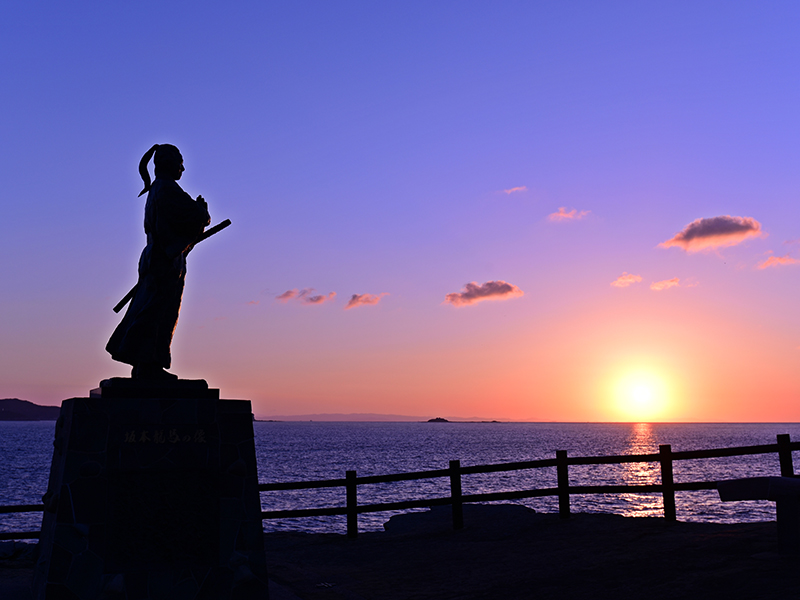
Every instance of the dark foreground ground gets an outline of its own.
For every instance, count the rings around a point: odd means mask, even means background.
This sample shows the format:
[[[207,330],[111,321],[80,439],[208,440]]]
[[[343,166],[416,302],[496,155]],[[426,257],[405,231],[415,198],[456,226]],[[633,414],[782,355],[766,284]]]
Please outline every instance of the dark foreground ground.
[[[538,514],[516,505],[469,506],[465,506],[465,530],[451,530],[449,508],[394,517],[383,532],[364,533],[354,540],[335,534],[272,533],[265,535],[272,600],[330,600],[497,599],[665,599],[669,598],[774,599],[800,598],[800,557],[778,556],[776,523],[760,523],[728,525],[693,523],[666,525],[661,518],[624,518],[616,515],[578,514],[563,522],[554,514]],[[4,600],[29,600],[30,560],[0,560],[0,597]]]

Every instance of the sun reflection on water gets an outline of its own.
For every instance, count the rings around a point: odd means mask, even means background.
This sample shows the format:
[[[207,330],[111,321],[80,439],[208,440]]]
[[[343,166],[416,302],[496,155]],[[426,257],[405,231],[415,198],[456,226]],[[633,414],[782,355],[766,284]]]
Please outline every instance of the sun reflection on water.
[[[663,516],[663,500],[661,494],[653,493],[644,494],[638,493],[628,493],[620,495],[624,507],[621,513],[625,516]],[[660,465],[656,462],[638,462],[636,463],[623,463],[622,468],[622,477],[625,484],[630,485],[659,484],[661,482],[660,475]],[[626,454],[645,454],[657,452],[658,446],[651,423],[639,423],[632,426]]]

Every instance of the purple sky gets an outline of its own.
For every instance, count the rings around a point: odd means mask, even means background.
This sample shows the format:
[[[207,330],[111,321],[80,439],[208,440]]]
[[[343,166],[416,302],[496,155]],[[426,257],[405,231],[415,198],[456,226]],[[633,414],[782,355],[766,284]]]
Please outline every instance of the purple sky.
[[[119,318],[110,309],[136,281],[136,261],[144,243],[138,159],[154,143],[175,143],[185,156],[184,190],[206,197],[214,224],[229,217],[234,225],[191,254],[182,314],[173,347],[173,371],[184,377],[204,377],[226,397],[250,397],[258,415],[362,412],[566,420],[605,420],[625,417],[612,409],[607,387],[633,369],[655,373],[668,385],[670,407],[657,417],[678,420],[800,420],[800,313],[797,309],[800,239],[800,4],[729,2],[628,2],[261,2],[15,3],[5,7],[0,28],[0,155],[4,224],[0,244],[0,395],[51,404],[86,392],[105,377],[128,375],[127,367],[112,362],[102,349]],[[722,225],[722,238],[700,237],[706,249],[665,242]],[[748,235],[733,232],[728,216],[757,222]],[[629,285],[611,285],[629,275]]]

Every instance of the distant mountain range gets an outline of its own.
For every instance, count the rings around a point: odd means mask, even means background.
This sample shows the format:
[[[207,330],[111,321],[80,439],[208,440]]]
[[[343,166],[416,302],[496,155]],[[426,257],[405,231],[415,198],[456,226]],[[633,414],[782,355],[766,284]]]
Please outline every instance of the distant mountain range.
[[[286,415],[270,416],[260,416],[256,418],[260,420],[287,421],[374,421],[415,422],[427,421],[430,417],[387,414],[363,413],[351,413],[347,414],[339,413],[327,413],[323,414]]]
[[[388,414],[366,413],[325,413],[321,414],[267,416],[258,415],[257,419],[263,421],[307,421],[334,422],[425,422],[430,420],[431,416],[415,416]],[[55,420],[60,416],[60,406],[44,406],[20,399],[0,399],[0,421],[32,421]],[[467,418],[446,416],[445,420],[451,422],[486,422],[492,420],[478,417]],[[437,416],[438,420],[443,418]]]
[[[28,401],[17,399],[0,399],[0,421],[33,421],[56,420],[60,414],[60,407],[56,406],[41,406]]]
[[[426,422],[430,420],[431,416],[415,416],[388,414],[364,413],[351,413],[347,414],[339,413],[325,413],[323,414],[289,415],[271,416],[258,416],[256,420],[265,421],[310,421],[333,422]],[[489,419],[476,417],[466,418],[449,416],[444,418],[450,422],[481,422],[492,421]]]

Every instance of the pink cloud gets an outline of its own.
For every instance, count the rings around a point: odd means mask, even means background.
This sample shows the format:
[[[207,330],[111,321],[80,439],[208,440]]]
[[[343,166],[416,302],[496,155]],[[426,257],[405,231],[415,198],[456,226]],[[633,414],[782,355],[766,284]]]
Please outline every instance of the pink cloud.
[[[466,284],[461,292],[447,294],[444,303],[449,303],[455,306],[465,306],[486,300],[503,300],[524,295],[524,292],[516,286],[501,280],[496,281],[489,281],[482,284],[475,282],[471,282]]]
[[[589,214],[590,211],[581,211],[579,212],[575,209],[570,210],[572,211],[567,212],[565,207],[560,207],[557,212],[549,214],[548,219],[551,221],[578,220]]]
[[[292,299],[296,298],[298,295],[298,289],[291,289],[277,296],[276,295],[276,299],[280,301],[285,303]]]
[[[650,289],[656,291],[660,291],[668,289],[672,287],[680,287],[679,278],[676,277],[671,279],[652,283],[650,286]]]
[[[298,300],[305,304],[313,304],[311,305],[321,304],[328,301],[332,301],[336,297],[336,292],[331,292],[326,295],[311,295],[316,290],[310,289],[303,289],[298,295]]]
[[[758,265],[758,269],[765,269],[771,267],[776,267],[785,265],[800,264],[800,259],[793,258],[788,255],[779,257],[773,256],[769,257]]]
[[[623,288],[642,281],[642,276],[630,274],[626,272],[622,272],[624,273],[609,285],[613,286]]]
[[[382,297],[388,295],[388,292],[375,295],[371,294],[353,294],[345,307],[345,310],[365,305],[373,305],[378,304]]]
[[[325,302],[333,300],[336,296],[336,292],[331,292],[326,295],[314,295],[315,289],[313,288],[305,288],[301,290],[293,289],[276,296],[276,299],[285,303],[291,300],[296,300],[304,304],[321,304]]]
[[[256,300],[255,300],[245,303],[248,305],[258,305],[260,301]]]
[[[508,195],[509,195],[516,192],[522,192],[527,191],[527,187],[525,186],[517,186],[519,187],[515,187],[508,189],[504,189],[503,192]]]
[[[744,217],[724,215],[715,217],[697,219],[689,224],[672,238],[658,245],[660,247],[667,248],[676,246],[688,252],[694,252],[736,245],[751,237],[764,237],[760,223],[751,217]]]

